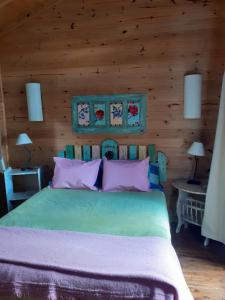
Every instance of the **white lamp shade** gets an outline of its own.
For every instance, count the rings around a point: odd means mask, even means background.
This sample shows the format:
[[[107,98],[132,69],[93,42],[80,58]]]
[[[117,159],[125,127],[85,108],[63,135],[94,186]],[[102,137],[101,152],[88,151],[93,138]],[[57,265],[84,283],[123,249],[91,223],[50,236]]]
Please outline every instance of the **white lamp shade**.
[[[184,118],[187,119],[200,119],[201,117],[201,107],[202,87],[202,75],[200,74],[191,74],[193,75],[188,75],[184,76]]]
[[[20,134],[19,134],[16,141],[16,145],[19,145],[32,144],[32,142],[28,135],[26,133],[22,133]]]
[[[29,121],[43,121],[42,102],[41,96],[41,92],[40,83],[27,83],[26,86],[26,93],[27,99],[28,113]]]
[[[204,156],[205,154],[204,145],[202,143],[198,142],[193,142],[193,143],[189,149],[188,149],[187,153],[194,156]]]

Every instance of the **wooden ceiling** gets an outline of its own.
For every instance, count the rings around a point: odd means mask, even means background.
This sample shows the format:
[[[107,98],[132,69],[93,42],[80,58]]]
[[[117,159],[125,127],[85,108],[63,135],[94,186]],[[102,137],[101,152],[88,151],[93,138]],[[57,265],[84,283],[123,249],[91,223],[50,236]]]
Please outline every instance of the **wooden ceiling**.
[[[34,14],[38,13],[43,9],[57,2],[56,0],[0,0],[0,36],[6,34],[12,29],[16,28],[20,23],[25,21],[31,18]]]

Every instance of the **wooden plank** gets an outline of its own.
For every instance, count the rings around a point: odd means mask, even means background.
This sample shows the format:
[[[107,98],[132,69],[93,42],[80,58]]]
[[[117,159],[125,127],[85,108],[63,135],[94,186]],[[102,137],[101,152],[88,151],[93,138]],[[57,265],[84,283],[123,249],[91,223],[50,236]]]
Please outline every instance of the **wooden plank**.
[[[159,174],[160,182],[162,183],[167,181],[167,159],[166,155],[162,152],[158,151],[158,158],[159,170]]]
[[[119,159],[122,160],[127,160],[128,156],[128,146],[126,145],[119,145]]]
[[[65,151],[63,150],[59,151],[58,151],[56,156],[59,157],[60,157],[64,158],[65,156]]]
[[[0,32],[1,36],[9,34],[9,32],[16,29],[18,25],[27,21],[35,15],[35,14],[42,13],[43,9],[45,8],[45,9],[49,7],[55,3],[57,1],[53,0],[48,1],[44,0],[32,0],[34,1],[26,0],[21,1],[13,0],[5,0],[1,2],[0,3]]]
[[[137,160],[137,146],[135,145],[130,145],[129,148],[129,159],[132,160]]]
[[[1,69],[1,65],[0,67],[0,129],[1,147],[1,151],[0,155],[2,160],[2,167],[3,165],[3,164],[8,166],[9,164],[8,142],[7,139],[7,129],[6,118],[5,103],[2,78]]]
[[[83,160],[82,159],[82,149],[80,145],[77,145],[74,147],[75,151],[75,159]]]
[[[150,162],[155,163],[156,161],[156,148],[155,144],[149,144],[148,147],[148,155],[150,159]]]
[[[147,156],[147,147],[143,145],[140,145],[138,148],[138,159],[141,160],[145,159]]]
[[[66,158],[73,159],[74,159],[74,145],[66,145],[65,150],[66,154]]]
[[[83,148],[83,160],[86,161],[90,161],[91,159],[91,149],[90,145],[85,144],[82,148]]]
[[[104,158],[106,154],[110,152],[112,154],[112,158],[110,158],[115,160],[118,159],[118,144],[115,140],[107,139],[108,140],[104,140],[101,145],[102,157],[103,158]]]
[[[92,159],[94,160],[95,159],[99,159],[100,157],[100,145],[92,145]]]

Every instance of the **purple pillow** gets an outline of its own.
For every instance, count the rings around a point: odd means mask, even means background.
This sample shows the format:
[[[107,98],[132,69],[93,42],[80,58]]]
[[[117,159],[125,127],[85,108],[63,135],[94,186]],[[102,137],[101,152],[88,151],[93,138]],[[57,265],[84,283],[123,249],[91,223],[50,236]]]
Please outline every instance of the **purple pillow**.
[[[134,161],[124,160],[108,160],[104,159],[103,168],[103,191],[149,191],[148,171],[149,167],[149,157],[144,160],[138,160]]]
[[[100,164],[102,159],[97,159],[89,162],[85,162],[80,160],[74,159],[69,159],[57,157],[54,157],[55,167],[54,171],[54,175],[52,181],[53,188],[62,188],[81,189],[85,189],[96,190],[95,184],[99,169]]]

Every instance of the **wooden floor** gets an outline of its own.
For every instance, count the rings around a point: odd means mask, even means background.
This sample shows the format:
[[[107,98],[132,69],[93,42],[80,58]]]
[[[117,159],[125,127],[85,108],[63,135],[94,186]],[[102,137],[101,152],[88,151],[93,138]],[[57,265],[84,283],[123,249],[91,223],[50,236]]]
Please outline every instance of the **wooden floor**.
[[[195,300],[225,300],[225,245],[211,240],[208,247],[204,247],[203,243],[204,241],[200,234],[200,229],[190,225],[188,229],[183,228],[179,234],[175,234],[175,227],[172,226],[172,236],[173,244],[179,257],[186,280],[189,287],[190,288]]]

